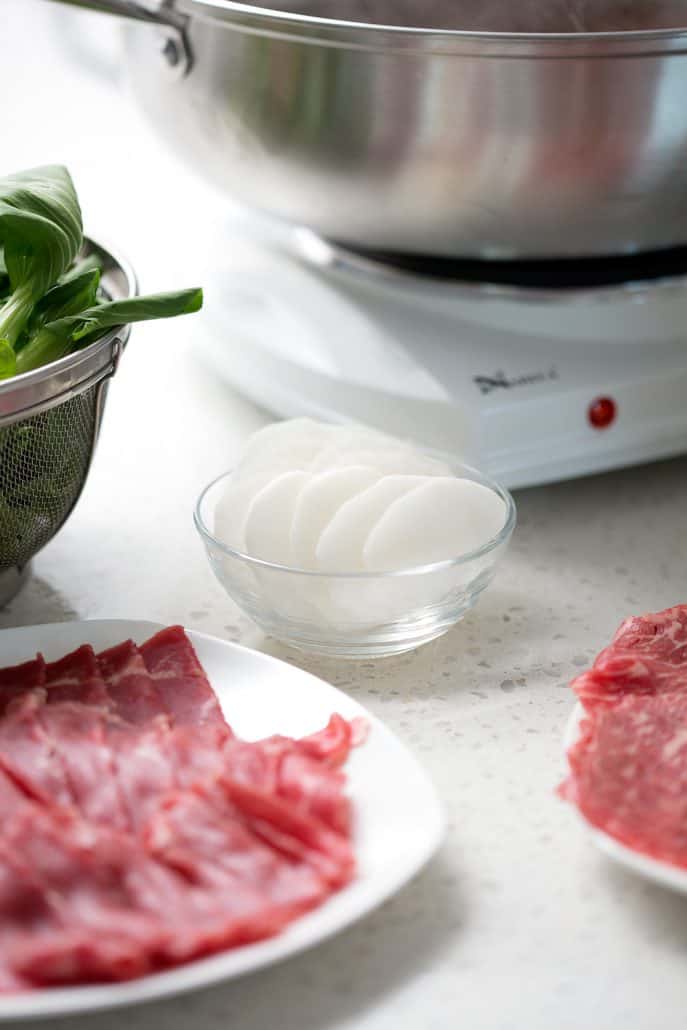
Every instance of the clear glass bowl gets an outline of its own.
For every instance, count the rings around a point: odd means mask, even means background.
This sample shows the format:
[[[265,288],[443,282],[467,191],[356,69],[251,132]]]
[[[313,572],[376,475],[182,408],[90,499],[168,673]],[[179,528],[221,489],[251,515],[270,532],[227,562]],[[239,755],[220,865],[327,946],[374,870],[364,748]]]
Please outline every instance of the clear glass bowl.
[[[232,473],[225,473],[210,483],[201,494],[194,513],[195,525],[203,541],[213,572],[226,591],[245,613],[268,634],[299,649],[324,655],[352,658],[379,657],[402,653],[440,636],[461,619],[492,580],[497,565],[506,549],[516,523],[516,508],[510,493],[473,469],[453,463],[454,474],[477,481],[498,493],[506,505],[505,521],[499,533],[477,550],[439,562],[392,572],[327,572],[309,571],[263,561],[229,547],[214,535],[215,508]]]

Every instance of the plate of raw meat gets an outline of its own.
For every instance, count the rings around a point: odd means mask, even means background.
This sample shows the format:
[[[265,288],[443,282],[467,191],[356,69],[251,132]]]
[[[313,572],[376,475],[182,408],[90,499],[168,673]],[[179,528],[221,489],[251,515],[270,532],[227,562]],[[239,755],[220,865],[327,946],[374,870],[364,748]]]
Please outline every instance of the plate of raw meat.
[[[0,1019],[55,1016],[151,1000],[249,973],[313,946],[370,912],[409,880],[434,853],[444,834],[443,814],[432,785],[412,755],[382,723],[337,689],[284,662],[202,634],[147,623],[117,620],[57,624],[0,631],[0,971]]]
[[[687,604],[625,620],[593,665],[570,684],[579,699],[568,724],[565,740],[570,774],[559,789],[561,796],[575,805],[598,847],[611,858],[635,872],[672,889],[687,893]]]

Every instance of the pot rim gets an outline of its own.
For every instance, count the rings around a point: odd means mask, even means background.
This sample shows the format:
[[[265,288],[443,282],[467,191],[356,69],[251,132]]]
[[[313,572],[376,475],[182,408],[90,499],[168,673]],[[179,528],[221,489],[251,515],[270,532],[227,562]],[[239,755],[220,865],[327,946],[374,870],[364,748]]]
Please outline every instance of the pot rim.
[[[580,50],[596,57],[612,51],[646,54],[687,47],[687,24],[651,29],[616,30],[597,32],[519,32],[449,29],[414,26],[402,26],[325,17],[232,0],[177,0],[176,8],[183,14],[225,23],[270,35],[286,34],[290,36],[300,29],[307,36],[317,38],[324,42],[328,36],[344,43],[357,41],[359,45],[381,43],[384,36],[402,46],[414,43],[433,45],[471,44],[487,48],[494,46],[507,51],[535,45],[553,51],[550,56],[563,56],[566,51],[577,54]]]

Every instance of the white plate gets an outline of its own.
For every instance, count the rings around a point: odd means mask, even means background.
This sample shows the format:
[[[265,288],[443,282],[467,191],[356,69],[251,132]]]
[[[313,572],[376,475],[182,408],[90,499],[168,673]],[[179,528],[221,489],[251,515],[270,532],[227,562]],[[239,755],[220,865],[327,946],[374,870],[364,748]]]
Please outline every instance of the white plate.
[[[41,989],[24,995],[0,996],[0,1020],[61,1015],[147,1001],[204,986],[253,971],[311,947],[365,915],[398,890],[429,860],[444,836],[444,816],[430,780],[404,745],[378,720],[348,696],[319,679],[274,658],[203,634],[188,632],[231,725],[239,735],[251,740],[277,732],[298,737],[322,727],[333,711],[349,718],[363,714],[370,722],[370,734],[364,745],[354,751],[346,765],[355,812],[355,848],[358,861],[358,877],[315,911],[298,919],[277,937],[187,964],[173,970],[117,985]],[[8,665],[30,658],[38,650],[52,660],[86,642],[100,650],[130,637],[140,643],[161,627],[154,623],[116,620],[63,623],[0,631],[0,665]]]
[[[644,854],[623,844],[607,833],[599,829],[587,820],[577,806],[573,806],[595,845],[609,858],[636,873],[658,884],[683,893],[687,893],[687,871],[671,864]],[[581,721],[584,715],[583,706],[578,702],[569,718],[564,735],[564,743],[566,751],[577,741]]]

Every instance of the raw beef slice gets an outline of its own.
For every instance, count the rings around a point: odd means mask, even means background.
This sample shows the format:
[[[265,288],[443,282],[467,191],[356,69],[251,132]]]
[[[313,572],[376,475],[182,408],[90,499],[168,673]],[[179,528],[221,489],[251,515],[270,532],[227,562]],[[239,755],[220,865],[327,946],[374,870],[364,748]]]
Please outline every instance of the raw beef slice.
[[[166,710],[159,692],[147,670],[142,655],[133,641],[128,640],[97,655],[99,670],[105,683],[110,702],[116,714],[126,721],[135,724],[145,724]]]
[[[45,686],[45,661],[39,654],[36,658],[16,666],[0,669],[0,716],[3,715],[13,700],[25,693]]]
[[[181,627],[170,627],[139,648],[129,640],[96,656],[88,645],[46,666],[40,657],[0,674],[0,994],[48,984],[128,979],[228,947],[270,936],[350,880],[356,868],[351,838],[351,810],[340,765],[364,736],[363,724],[334,715],[325,729],[299,740],[278,736],[255,742],[240,741],[232,734],[193,648]]]
[[[110,703],[108,694],[100,672],[93,648],[89,645],[84,645],[58,661],[50,663],[46,666],[47,703],[58,703],[64,701],[73,701],[108,707]]]
[[[574,680],[572,686],[587,710],[596,705],[610,703],[627,694],[652,694],[687,689],[687,605],[679,605],[657,613],[629,618],[622,623],[609,646],[598,655],[592,667]]]
[[[201,725],[205,723],[216,723],[226,726],[219,704],[191,643],[181,626],[173,626],[161,631],[141,646],[140,650],[147,669],[161,697],[166,710],[173,718],[176,725]]]
[[[673,691],[649,696],[626,696],[613,705],[600,707],[581,723],[579,739],[568,753],[570,776],[561,789],[562,795],[578,806],[588,821],[630,847],[657,858],[687,867],[687,692]]]

